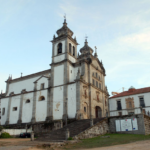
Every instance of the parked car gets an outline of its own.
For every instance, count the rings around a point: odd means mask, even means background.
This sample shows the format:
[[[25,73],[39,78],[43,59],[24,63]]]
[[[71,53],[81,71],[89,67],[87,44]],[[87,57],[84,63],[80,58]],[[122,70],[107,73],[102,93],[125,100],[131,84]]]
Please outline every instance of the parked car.
[[[31,137],[31,133],[25,133],[27,132],[23,133],[20,133],[20,137],[23,138],[30,138]]]

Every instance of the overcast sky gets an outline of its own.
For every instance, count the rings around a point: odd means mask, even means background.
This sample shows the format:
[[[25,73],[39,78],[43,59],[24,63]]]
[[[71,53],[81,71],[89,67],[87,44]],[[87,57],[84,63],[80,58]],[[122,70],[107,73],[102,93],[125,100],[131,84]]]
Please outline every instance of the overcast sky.
[[[62,27],[64,13],[66,13],[68,26],[74,33],[79,44],[78,51],[84,45],[85,35],[87,33],[89,46],[93,48],[97,46],[99,60],[102,60],[106,71],[106,76],[105,80],[110,94],[113,91],[121,92],[123,87],[127,90],[131,85],[137,88],[141,88],[150,86],[150,34],[150,0],[54,0],[56,1],[48,0],[0,0],[0,90],[5,91],[6,87],[5,82],[10,74],[12,74],[13,79],[19,77],[22,71],[24,75],[27,75],[51,68],[50,67],[52,51],[52,44],[50,41],[58,29]]]

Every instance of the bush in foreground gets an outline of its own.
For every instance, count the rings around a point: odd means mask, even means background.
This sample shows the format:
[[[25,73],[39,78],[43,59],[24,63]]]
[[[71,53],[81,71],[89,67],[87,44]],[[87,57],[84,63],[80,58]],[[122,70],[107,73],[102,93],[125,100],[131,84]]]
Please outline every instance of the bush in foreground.
[[[69,137],[68,140],[73,140],[73,138],[71,137]]]
[[[11,138],[10,134],[6,132],[3,132],[0,137],[1,138]]]

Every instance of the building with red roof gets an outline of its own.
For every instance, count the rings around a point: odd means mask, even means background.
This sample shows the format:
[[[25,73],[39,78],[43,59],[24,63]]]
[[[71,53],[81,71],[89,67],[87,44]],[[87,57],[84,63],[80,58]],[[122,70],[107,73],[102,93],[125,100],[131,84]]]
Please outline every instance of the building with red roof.
[[[141,88],[139,89],[135,89],[132,85],[128,90],[112,96],[112,97],[109,98],[109,112],[110,116],[119,116],[123,115],[140,114],[142,112],[148,115],[149,115],[150,109],[150,87]]]

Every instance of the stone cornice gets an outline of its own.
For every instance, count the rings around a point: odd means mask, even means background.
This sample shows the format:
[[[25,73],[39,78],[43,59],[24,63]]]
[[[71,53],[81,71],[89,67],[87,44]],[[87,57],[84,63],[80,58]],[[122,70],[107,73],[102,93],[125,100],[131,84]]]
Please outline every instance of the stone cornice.
[[[57,37],[51,41],[49,42],[55,43],[66,38],[69,38],[75,45],[79,45],[71,36],[67,35],[65,35]]]
[[[28,94],[29,93],[41,91],[49,89],[50,88],[45,88],[43,89],[30,91],[27,91],[23,93],[20,93],[7,96],[1,98],[1,99],[6,98],[18,96],[24,94]]]
[[[92,79],[93,78],[97,81],[102,82],[102,80],[100,80],[92,75]]]
[[[85,61],[88,65],[88,61],[85,59],[90,58],[93,60],[96,60],[102,70],[103,71],[96,69],[98,68],[91,63],[91,67],[92,66],[101,73],[105,76],[106,76],[105,71],[105,70],[102,64],[99,60],[99,59],[94,57],[92,54],[86,53],[87,54],[82,54],[78,57],[78,61]]]
[[[106,94],[107,96],[108,94],[106,92],[101,89],[97,88],[97,87],[90,83],[88,83],[84,80],[80,79],[76,79],[75,82],[78,82],[79,81],[87,85],[87,86],[91,86],[97,90],[101,92]]]
[[[77,60],[77,58],[69,53],[67,51],[68,54]]]
[[[73,66],[75,66],[76,63],[72,63],[69,59],[63,59],[65,60],[58,62],[49,64],[51,65],[49,66],[55,65],[53,66],[61,64],[67,61]]]
[[[97,66],[96,68],[92,63],[91,65],[95,70],[99,72],[105,76],[107,75],[102,71],[98,69],[97,70]]]
[[[46,70],[32,74],[18,78],[14,79],[9,81],[10,84],[16,82],[20,81],[31,78],[41,75],[45,74],[46,73],[50,73],[51,71],[51,69],[47,69],[49,70]],[[7,80],[6,83],[8,83]]]

